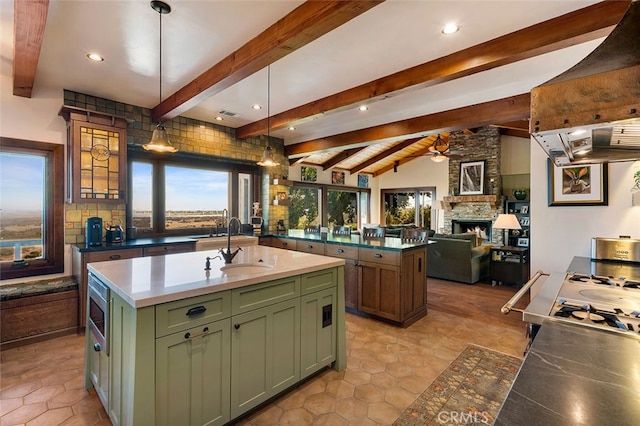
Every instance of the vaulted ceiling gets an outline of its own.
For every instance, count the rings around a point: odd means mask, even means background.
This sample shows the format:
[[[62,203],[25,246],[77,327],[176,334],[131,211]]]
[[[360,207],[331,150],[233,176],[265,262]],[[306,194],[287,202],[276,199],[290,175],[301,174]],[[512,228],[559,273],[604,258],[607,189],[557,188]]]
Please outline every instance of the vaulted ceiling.
[[[284,139],[289,161],[378,175],[421,155],[430,155],[429,147],[440,133],[445,139],[449,132],[494,125],[504,133],[528,138],[529,90],[579,62],[615,27],[630,1],[550,1],[546,2],[361,0],[343,1],[206,1],[170,0],[173,12],[162,17],[162,74],[160,70],[159,16],[146,1],[79,1],[63,0],[15,1],[1,0],[3,74],[9,59],[13,67],[13,92],[15,96],[36,97],[46,88],[58,87],[150,108],[156,120],[167,120],[179,115],[211,122],[221,116],[220,124],[235,128],[238,139],[267,133]],[[440,28],[451,20],[460,24],[459,32],[445,37]],[[104,63],[90,63],[84,55],[94,51],[105,57]],[[262,104],[262,110],[251,109],[252,104]]]

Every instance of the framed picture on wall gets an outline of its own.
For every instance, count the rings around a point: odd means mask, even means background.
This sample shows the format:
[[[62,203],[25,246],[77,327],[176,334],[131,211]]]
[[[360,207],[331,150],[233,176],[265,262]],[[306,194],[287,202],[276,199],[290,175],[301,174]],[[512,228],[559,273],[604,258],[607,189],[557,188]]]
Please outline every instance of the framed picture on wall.
[[[485,161],[476,161],[472,162],[464,162],[460,163],[460,176],[459,195],[480,195],[484,194],[484,183]]]
[[[369,176],[360,174],[359,176],[358,174],[358,179],[357,184],[358,182],[358,187],[363,188],[367,188],[369,184]]]
[[[608,163],[596,164],[563,166],[559,167],[548,160],[548,206],[577,206],[608,205]]]
[[[527,238],[518,238],[517,241],[517,246],[520,247],[528,247],[529,245],[529,239]]]
[[[310,182],[316,182],[317,180],[317,170],[315,167],[301,166],[301,181]]]
[[[336,171],[332,171],[332,184],[336,184],[343,185],[345,184],[345,172]]]

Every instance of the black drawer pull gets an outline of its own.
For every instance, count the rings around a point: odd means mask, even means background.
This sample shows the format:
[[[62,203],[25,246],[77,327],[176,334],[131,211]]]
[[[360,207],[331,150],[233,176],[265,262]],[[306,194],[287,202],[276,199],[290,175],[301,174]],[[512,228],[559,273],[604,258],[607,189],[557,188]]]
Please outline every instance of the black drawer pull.
[[[114,254],[108,257],[110,258],[108,259],[113,260],[117,260],[121,259],[121,255],[117,254]]]
[[[382,258],[383,256],[382,254],[376,253],[375,252],[374,257],[378,258]]]
[[[337,252],[340,253],[344,253],[344,250],[342,249],[337,249]]]
[[[310,244],[308,244],[307,247],[308,249],[312,249],[314,247]]]
[[[237,331],[240,327],[240,324],[236,323],[235,325],[234,323],[234,327]]]
[[[101,345],[99,343],[95,343],[94,346],[94,351],[99,352],[101,351]]]
[[[206,311],[206,307],[202,306],[198,306],[189,309],[186,314],[188,316],[192,316],[204,313]]]
[[[206,335],[209,331],[208,327],[203,328],[203,332],[192,335],[188,332],[184,335],[185,339],[192,339]]]
[[[282,246],[286,246],[289,244],[286,242],[282,242]]]

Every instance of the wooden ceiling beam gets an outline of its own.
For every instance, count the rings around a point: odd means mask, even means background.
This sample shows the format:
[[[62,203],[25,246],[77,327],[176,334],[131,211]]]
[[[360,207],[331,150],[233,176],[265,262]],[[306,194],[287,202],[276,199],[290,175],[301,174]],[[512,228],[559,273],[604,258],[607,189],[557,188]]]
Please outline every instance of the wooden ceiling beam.
[[[289,166],[291,167],[293,166],[302,164],[306,158],[307,157],[301,157],[297,158],[291,158],[287,161],[289,161]]]
[[[528,118],[530,114],[530,93],[523,94],[441,112],[376,126],[285,146],[285,156],[300,156],[365,142],[373,142],[391,138],[412,137],[419,133],[440,133],[479,127],[490,125],[496,122],[506,122]]]
[[[47,17],[49,4],[49,0],[14,0],[14,40],[13,63],[13,95],[22,97],[31,98],[34,85]]]
[[[521,129],[504,128],[500,128],[500,133],[503,135],[507,135],[526,139],[530,139],[530,134],[528,129],[525,130]]]
[[[623,15],[629,5],[630,1],[604,1],[587,7],[505,35],[489,41],[355,87],[308,103],[274,115],[269,118],[270,131],[277,130],[307,122],[328,114],[340,112],[354,108],[364,102],[373,102],[410,90],[420,89],[456,79],[592,40],[608,35]],[[238,138],[247,138],[267,133],[267,119],[263,119],[240,127],[235,131]]]
[[[398,152],[423,139],[423,137],[418,137],[405,140],[376,155],[357,165],[350,169],[349,170],[350,174],[354,174],[363,169],[377,162],[382,160],[387,157]]]
[[[426,147],[409,155],[398,160],[398,166],[400,166],[423,156],[430,154],[429,147]],[[394,164],[390,164],[392,165],[387,165],[380,168],[372,172],[372,176],[375,177],[379,176],[385,173],[394,169]]]
[[[188,110],[203,100],[227,88],[313,41],[354,18],[383,2],[385,0],[354,0],[350,1],[334,0],[316,1],[308,0],[257,36],[200,75],[156,106],[152,110],[152,117],[155,122],[164,121],[175,117]]]
[[[345,150],[334,156],[325,162],[321,165],[324,171],[325,170],[332,168],[339,163],[345,160],[361,151],[367,147],[360,147],[358,148],[354,148]]]

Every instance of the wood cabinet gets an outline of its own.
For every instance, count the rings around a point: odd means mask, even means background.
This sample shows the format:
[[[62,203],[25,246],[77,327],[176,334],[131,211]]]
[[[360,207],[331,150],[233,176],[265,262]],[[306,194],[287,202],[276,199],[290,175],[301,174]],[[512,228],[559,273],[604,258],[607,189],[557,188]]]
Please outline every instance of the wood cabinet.
[[[78,327],[80,331],[86,327],[86,313],[88,272],[86,267],[88,263],[126,259],[139,257],[160,255],[176,253],[182,253],[195,251],[196,242],[187,242],[178,244],[161,244],[156,246],[152,246],[132,248],[115,248],[112,250],[88,251],[83,251],[78,247],[74,247],[72,254],[72,272],[78,283],[79,296],[78,303]]]
[[[350,312],[362,313],[406,327],[426,314],[426,297],[427,289],[426,264],[427,258],[425,245],[413,248],[400,250],[366,247],[354,245],[273,236],[268,239],[261,237],[261,244],[269,244],[274,247],[325,255],[344,259],[344,305]],[[320,253],[320,247],[324,248],[324,253]]]
[[[71,175],[68,181],[67,195],[70,202],[81,203],[95,202],[106,203],[126,203],[126,188],[127,120],[123,117],[63,105],[59,114],[67,121],[67,135],[69,150],[69,167]]]
[[[515,284],[519,287],[523,286],[530,278],[529,248],[517,247],[495,247],[490,249],[490,277],[493,285],[498,284]]]
[[[346,352],[344,339],[338,337],[337,327],[341,302],[337,296],[341,283],[342,267],[336,267],[224,291],[136,309],[111,290],[110,355],[107,359],[107,379],[109,392],[103,403],[114,425],[156,424],[161,425],[189,424],[194,425],[212,425],[225,424],[294,385],[303,378],[336,361],[338,348]],[[90,375],[103,373],[101,360],[95,361],[91,351],[92,340],[87,332],[87,348],[85,387],[91,386]]]

